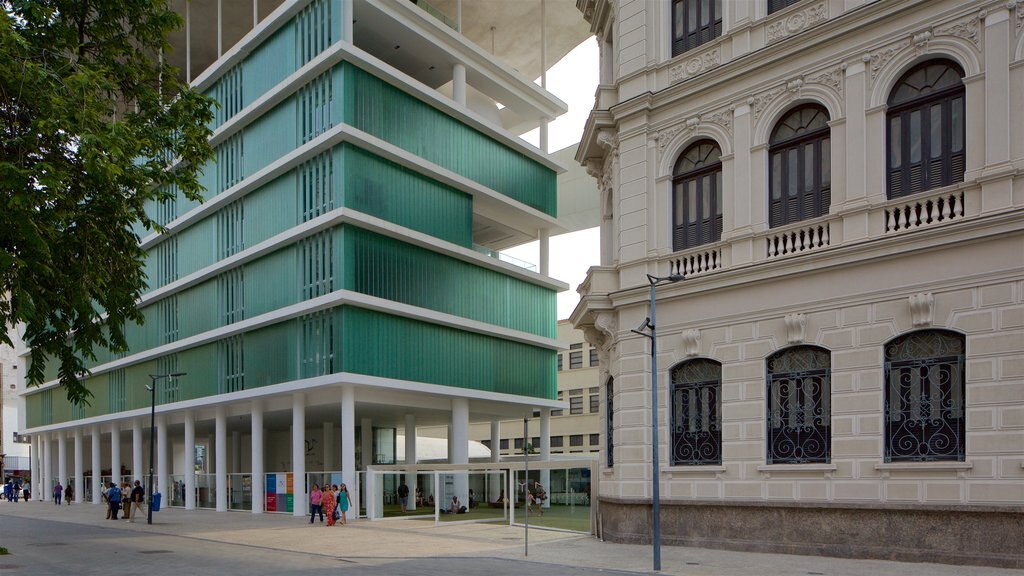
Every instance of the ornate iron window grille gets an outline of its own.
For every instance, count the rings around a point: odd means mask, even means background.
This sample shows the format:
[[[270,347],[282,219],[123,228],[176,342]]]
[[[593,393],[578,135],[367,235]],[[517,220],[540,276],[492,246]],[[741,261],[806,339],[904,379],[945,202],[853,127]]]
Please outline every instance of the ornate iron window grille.
[[[613,395],[614,397],[614,378],[609,377],[606,386],[606,455],[607,467],[612,468],[614,464],[613,417],[614,413]]]
[[[896,339],[885,346],[885,369],[886,385],[885,408],[885,462],[911,461],[965,460],[965,360],[963,336],[950,332],[933,330],[913,333]]]
[[[766,462],[771,464],[828,463],[830,459],[830,355],[828,351],[820,348],[807,346],[780,351],[767,359],[767,447]]]
[[[672,414],[672,465],[720,465],[721,461],[721,365],[711,360],[694,360],[683,363],[670,371]]]

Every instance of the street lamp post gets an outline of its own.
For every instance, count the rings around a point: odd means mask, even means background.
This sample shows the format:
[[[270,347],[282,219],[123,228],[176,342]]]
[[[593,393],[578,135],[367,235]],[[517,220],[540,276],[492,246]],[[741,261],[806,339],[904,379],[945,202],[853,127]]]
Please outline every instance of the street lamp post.
[[[152,499],[153,495],[154,448],[156,432],[155,425],[155,415],[156,393],[157,382],[162,379],[166,379],[178,377],[186,375],[185,371],[167,374],[150,374],[151,385],[146,387],[151,393],[151,411],[150,444],[149,457],[150,461],[147,485],[147,497],[148,507],[147,524],[152,524],[153,503]]]
[[[647,275],[650,287],[650,317],[645,320],[638,329],[631,331],[650,339],[651,345],[651,419],[652,441],[652,527],[653,571],[661,571],[660,528],[660,483],[658,403],[657,358],[656,329],[656,286],[664,284],[674,283],[686,279],[679,271],[677,263],[675,271],[670,270],[670,275],[662,277]],[[649,334],[642,331],[649,328]]]

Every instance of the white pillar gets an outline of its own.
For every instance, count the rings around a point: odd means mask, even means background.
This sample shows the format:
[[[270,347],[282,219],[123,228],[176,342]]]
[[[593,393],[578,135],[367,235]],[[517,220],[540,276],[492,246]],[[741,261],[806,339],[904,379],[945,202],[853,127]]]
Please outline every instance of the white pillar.
[[[362,460],[361,464],[361,468],[364,472],[366,468],[374,463],[373,441],[372,422],[371,418],[362,418],[360,422],[361,428],[361,432],[360,436]]]
[[[343,24],[342,35],[342,40],[350,43],[354,43],[353,22],[353,16],[354,12],[353,5],[353,0],[342,0],[343,9],[342,10],[342,20]]]
[[[542,408],[540,415],[540,460],[545,462],[550,460],[550,420],[551,412],[550,408]],[[542,469],[540,472],[540,481],[544,488],[549,494],[551,493],[550,478],[550,469]],[[542,503],[542,507],[550,507],[550,497]]]
[[[546,0],[541,0],[540,7],[540,26],[541,40],[540,44],[541,84],[542,89],[546,89],[547,61],[546,34],[546,15],[545,11],[546,5]],[[547,152],[546,148],[542,148]]]
[[[453,398],[452,403],[452,409],[450,431],[450,446],[449,463],[463,465],[468,464],[468,448],[469,404],[467,398]],[[454,488],[455,494],[464,505],[468,506],[469,499],[468,494],[468,473],[455,473],[454,478]]]
[[[223,53],[223,0],[217,0],[217,57],[220,58]]]
[[[50,434],[45,434],[42,440],[42,454],[43,452],[42,462],[43,474],[42,485],[36,493],[37,500],[42,501],[46,501],[52,498],[52,490],[53,486],[52,477],[52,453]]]
[[[75,503],[79,503],[83,502],[83,433],[81,428],[74,429],[74,444],[73,448],[74,468],[74,479],[73,483],[74,489],[74,499]]]
[[[500,442],[501,438],[500,433],[500,421],[494,418],[490,424],[491,462],[494,463],[499,463],[501,459],[501,455]],[[492,473],[489,477],[489,488],[488,501],[493,502],[498,501],[502,488],[501,475]]]
[[[215,443],[216,489],[215,502],[217,511],[222,512],[227,510],[227,429],[226,410],[223,405],[217,405],[215,415]]]
[[[113,422],[111,426],[111,481],[116,483],[120,487],[122,481],[121,476],[121,431],[119,422]]]
[[[156,473],[153,490],[162,494],[162,503],[169,506],[171,495],[170,490],[173,485],[169,480],[170,471],[171,472],[168,461],[168,430],[166,418],[165,414],[161,414],[156,417]]]
[[[540,118],[539,135],[538,141],[539,147],[543,152],[548,153],[549,151],[549,120],[546,118]]]
[[[341,425],[341,449],[342,475],[343,481],[350,489],[356,485],[357,476],[355,458],[355,416],[354,412],[355,392],[351,386],[342,387],[340,427]]]
[[[189,411],[185,412],[184,431],[184,471],[185,509],[190,510],[195,509],[196,505],[195,480],[195,417],[193,412]]]
[[[549,230],[545,228],[539,230],[538,236],[539,242],[539,267],[540,265],[539,274],[546,276],[550,273],[549,272],[550,253]]]
[[[40,434],[36,434],[31,437],[30,456],[30,464],[31,480],[28,486],[31,494],[37,498],[40,493],[40,488],[42,475],[41,470],[41,450],[42,442]]]
[[[461,33],[463,29],[462,26],[462,0],[457,0],[456,11],[456,17],[457,31]]]
[[[191,0],[186,0],[185,5],[185,25],[186,47],[186,78],[187,82],[191,82],[192,78],[191,71],[191,25],[190,8]]]
[[[466,104],[466,70],[464,65],[460,63],[456,63],[453,67],[453,100],[464,107]]]
[[[323,465],[323,471],[329,471],[333,470],[335,458],[334,447],[334,436],[333,423],[326,420],[323,424],[323,439],[322,443]]]
[[[101,480],[102,476],[101,471],[102,467],[101,460],[101,430],[99,425],[92,425],[91,438],[92,488],[92,504],[101,504],[101,495],[102,489]]]
[[[240,430],[233,430],[231,434],[231,449],[230,454],[231,460],[230,473],[241,473],[241,434]]]
[[[58,480],[63,486],[67,481],[67,449],[66,432],[62,430],[57,432],[58,438],[58,460],[57,464],[58,474]]]
[[[253,0],[253,29],[257,26],[259,21],[258,8],[258,0]]]
[[[143,435],[141,419],[137,418],[132,421],[132,467],[133,479],[142,482],[147,482],[146,476],[143,472]]]
[[[259,514],[264,513],[265,502],[264,442],[262,404],[259,399],[252,400],[251,415],[251,468],[252,478],[251,482],[252,490],[252,513]]]
[[[416,418],[414,414],[405,414],[405,464],[408,466],[415,466],[417,460],[416,445]]]
[[[294,503],[293,511],[294,516],[305,516],[307,509],[305,478],[305,404],[304,395],[296,392],[292,397],[292,442]]]

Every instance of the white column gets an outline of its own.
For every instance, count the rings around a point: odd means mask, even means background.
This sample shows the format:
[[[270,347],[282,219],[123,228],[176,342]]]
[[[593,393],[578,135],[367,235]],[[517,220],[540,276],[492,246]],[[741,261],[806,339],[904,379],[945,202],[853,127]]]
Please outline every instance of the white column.
[[[217,0],[217,57],[220,58],[223,53],[223,0]]]
[[[547,56],[546,39],[546,0],[541,0],[540,5],[540,25],[541,41],[540,49],[541,53],[540,57],[541,71],[541,87],[546,89]],[[547,152],[546,146],[543,150]]]
[[[227,429],[226,410],[223,405],[218,405],[215,414],[215,440],[216,492],[215,499],[217,511],[222,512],[227,510]]]
[[[549,120],[546,118],[540,118],[539,135],[538,141],[539,147],[543,152],[548,153],[549,151]]]
[[[196,505],[195,480],[195,417],[193,412],[187,411],[185,414],[184,429],[184,467],[183,471],[184,477],[185,503],[185,509],[190,510],[195,509]]]
[[[41,464],[41,449],[42,443],[40,434],[36,434],[31,437],[30,456],[30,464],[31,480],[28,486],[31,494],[37,498],[40,492],[41,478],[42,476],[40,462]]]
[[[369,418],[363,418],[360,420],[361,430],[360,438],[361,446],[361,451],[362,457],[361,468],[364,472],[366,467],[374,463],[373,443],[372,420]]]
[[[452,405],[451,425],[449,433],[451,438],[449,460],[450,464],[468,464],[468,448],[469,404],[467,398],[453,398]],[[468,473],[456,473],[454,477],[454,490],[460,501],[468,507]]]
[[[191,0],[186,0],[185,5],[185,25],[186,47],[186,78],[187,82],[191,82],[192,78],[191,71],[191,25],[190,8]]]
[[[143,483],[147,481],[146,475],[143,471],[143,436],[142,423],[141,419],[137,418],[132,421],[132,471],[134,480],[138,480]]]
[[[75,504],[83,502],[83,433],[81,428],[74,429],[74,444],[73,448],[74,468],[74,479],[73,483]]]
[[[169,505],[172,494],[170,490],[173,485],[169,480],[170,471],[171,472],[168,461],[168,431],[166,415],[161,414],[156,417],[156,474],[153,487],[154,493],[160,492],[162,496],[162,505]]]
[[[461,33],[463,29],[462,26],[462,0],[457,0],[456,9],[456,17],[457,31]]]
[[[417,460],[416,445],[416,418],[414,414],[405,414],[405,464],[408,466],[415,466]]]
[[[44,434],[42,441],[42,462],[43,474],[42,485],[35,495],[38,501],[46,501],[52,498],[52,490],[53,486],[52,475],[52,453],[50,434]]]
[[[264,442],[262,402],[257,399],[252,401],[251,414],[251,440],[252,504],[252,513],[259,514],[264,513],[265,503]]]
[[[241,467],[241,434],[240,430],[233,430],[231,434],[231,452],[230,450],[231,465],[229,471],[231,473],[238,473],[242,472]]]
[[[259,21],[258,8],[258,0],[253,0],[253,29],[257,26]]]
[[[452,76],[453,74],[453,100],[464,107],[466,104],[466,70],[464,64],[458,63],[453,66]]]
[[[294,503],[293,512],[295,516],[305,516],[307,509],[305,478],[305,405],[304,394],[297,393],[292,396],[293,403],[292,408],[292,440]]]
[[[494,418],[490,424],[491,462],[494,463],[499,463],[501,459],[501,455],[500,442],[501,438],[500,433],[500,421]],[[488,501],[493,502],[498,501],[502,488],[501,476],[498,474],[490,474]]]
[[[353,16],[354,12],[353,5],[353,0],[342,0],[343,7],[342,12],[343,29],[342,30],[342,40],[350,43],[354,43],[353,22]]]
[[[540,415],[540,460],[545,462],[550,460],[550,420],[551,412],[550,408],[542,408]],[[546,469],[540,470],[540,481],[546,491],[550,494],[551,489],[550,482],[550,470]],[[543,502],[542,507],[550,507],[550,498]]]
[[[121,437],[120,422],[113,422],[111,426],[111,481],[116,483],[120,487],[122,481],[121,476]]]
[[[326,420],[323,424],[323,439],[322,443],[323,465],[323,471],[329,471],[333,470],[335,458],[334,437],[333,423]]]
[[[549,274],[550,251],[549,230],[545,228],[539,230],[538,236],[539,242],[539,267],[540,265],[539,274],[546,276]]]
[[[92,425],[91,439],[92,489],[92,504],[101,504],[101,494],[102,490],[101,479],[102,476],[101,471],[102,467],[101,460],[101,429],[99,425]]]
[[[355,457],[355,416],[354,412],[355,392],[351,386],[346,386],[342,388],[340,427],[341,425],[341,457],[343,482],[351,488],[355,486],[357,479]]]
[[[66,432],[62,430],[57,432],[58,444],[58,460],[57,465],[58,473],[58,480],[63,486],[67,481],[67,449]]]

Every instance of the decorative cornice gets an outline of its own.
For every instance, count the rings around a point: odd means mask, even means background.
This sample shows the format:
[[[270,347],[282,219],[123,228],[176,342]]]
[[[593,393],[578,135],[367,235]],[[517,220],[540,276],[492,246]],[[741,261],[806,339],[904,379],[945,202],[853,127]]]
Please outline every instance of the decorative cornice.
[[[980,17],[974,16],[942,27],[935,28],[933,32],[935,36],[955,36],[966,40],[970,42],[979,50],[981,49],[980,24]]]
[[[815,25],[825,21],[828,17],[828,6],[826,2],[821,2],[802,10],[788,14],[766,25],[766,36],[767,44],[771,44],[806,30]]]
[[[720,65],[721,61],[721,50],[718,45],[715,48],[700,55],[686,60],[675,65],[669,68],[669,81],[671,85],[682,81],[707,71]]]

